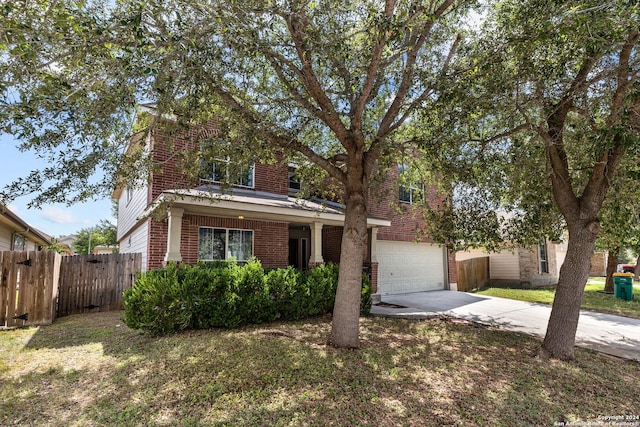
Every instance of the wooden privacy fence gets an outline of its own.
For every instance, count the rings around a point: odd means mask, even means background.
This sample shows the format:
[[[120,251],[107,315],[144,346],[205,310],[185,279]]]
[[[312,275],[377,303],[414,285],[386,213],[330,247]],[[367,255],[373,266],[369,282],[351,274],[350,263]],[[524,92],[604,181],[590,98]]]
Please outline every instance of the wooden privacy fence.
[[[57,315],[62,316],[78,313],[119,310],[123,308],[123,291],[132,286],[135,279],[135,274],[141,269],[141,254],[137,253],[120,254],[86,255],[79,256],[63,257],[60,270],[60,285]]]
[[[116,310],[122,308],[122,295],[124,290],[133,285],[136,273],[141,269],[141,254],[125,254],[93,255],[62,257],[54,251],[8,251],[0,253],[0,327],[50,324],[57,317],[75,313]]]
[[[0,326],[42,325],[52,323],[55,316],[59,269],[61,256],[53,251],[10,251],[0,253]]]
[[[483,288],[489,281],[490,276],[489,263],[489,257],[481,257],[477,258],[473,258],[462,261],[456,261],[457,271],[457,290],[460,291],[467,292],[477,288]]]

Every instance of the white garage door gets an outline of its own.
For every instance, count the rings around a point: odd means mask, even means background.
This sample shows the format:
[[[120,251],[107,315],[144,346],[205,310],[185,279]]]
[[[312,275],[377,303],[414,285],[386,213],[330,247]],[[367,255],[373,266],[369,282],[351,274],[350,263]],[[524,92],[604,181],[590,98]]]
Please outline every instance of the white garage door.
[[[377,257],[379,265],[378,290],[379,294],[394,294],[433,290],[442,290],[445,286],[445,268],[443,248],[436,245],[425,243],[386,241],[377,241]]]

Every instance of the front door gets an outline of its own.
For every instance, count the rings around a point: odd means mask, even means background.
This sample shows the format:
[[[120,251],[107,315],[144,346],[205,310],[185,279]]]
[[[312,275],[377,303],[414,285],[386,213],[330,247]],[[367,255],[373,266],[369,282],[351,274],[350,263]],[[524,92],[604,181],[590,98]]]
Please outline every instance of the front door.
[[[309,256],[308,247],[308,238],[289,238],[289,265],[301,270],[306,270],[308,267]]]

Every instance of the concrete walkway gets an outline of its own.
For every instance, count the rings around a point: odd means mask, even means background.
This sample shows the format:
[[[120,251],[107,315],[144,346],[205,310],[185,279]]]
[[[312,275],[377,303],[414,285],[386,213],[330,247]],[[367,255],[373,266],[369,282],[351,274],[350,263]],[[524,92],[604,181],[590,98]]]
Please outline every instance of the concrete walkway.
[[[418,319],[431,317],[443,314],[453,317],[481,323],[509,331],[519,332],[542,338],[544,338],[551,309],[549,305],[539,304],[453,291],[431,291],[397,295],[386,295],[382,297],[382,304],[372,306],[371,312],[374,316],[397,317]],[[620,357],[640,361],[640,320],[593,312],[581,311],[576,338],[576,346],[590,349]]]

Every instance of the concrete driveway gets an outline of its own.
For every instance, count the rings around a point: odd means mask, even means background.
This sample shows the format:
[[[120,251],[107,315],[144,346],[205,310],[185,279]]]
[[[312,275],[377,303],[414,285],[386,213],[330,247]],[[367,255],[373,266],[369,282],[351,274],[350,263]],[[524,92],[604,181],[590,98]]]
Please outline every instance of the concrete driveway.
[[[453,291],[431,291],[397,295],[382,295],[382,304],[372,306],[371,314],[377,316],[412,318],[416,319],[432,317],[441,314],[489,325],[496,328],[528,334],[540,338],[544,338],[551,309],[548,305],[539,304]],[[629,359],[640,360],[640,320],[617,316],[585,311],[581,311],[576,338],[577,346]]]

